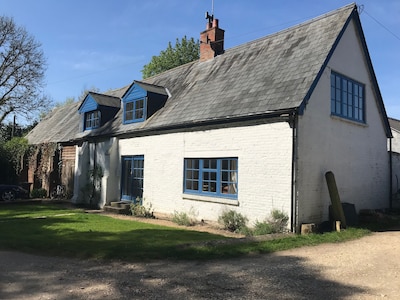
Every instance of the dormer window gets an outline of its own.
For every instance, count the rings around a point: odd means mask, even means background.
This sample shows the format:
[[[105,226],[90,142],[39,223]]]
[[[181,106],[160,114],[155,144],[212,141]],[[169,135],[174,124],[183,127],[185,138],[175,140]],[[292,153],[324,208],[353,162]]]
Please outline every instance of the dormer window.
[[[100,120],[101,114],[99,110],[95,110],[97,111],[93,111],[85,113],[85,130],[88,130],[98,128],[100,125]]]
[[[82,131],[86,131],[95,129],[100,128],[105,124],[114,118],[117,113],[120,109],[121,105],[121,100],[120,98],[104,94],[101,94],[93,92],[89,92],[79,107],[78,111],[81,116],[81,125],[80,127]]]
[[[135,123],[142,122],[148,119],[156,112],[162,108],[166,102],[168,98],[168,94],[167,90],[163,87],[150,84],[138,81],[134,81],[132,85],[128,89],[122,98],[123,108],[123,124],[130,124]]]
[[[145,117],[145,106],[146,98],[141,98],[139,99],[135,99],[131,101],[125,103],[124,112],[124,123],[128,123],[144,121]]]

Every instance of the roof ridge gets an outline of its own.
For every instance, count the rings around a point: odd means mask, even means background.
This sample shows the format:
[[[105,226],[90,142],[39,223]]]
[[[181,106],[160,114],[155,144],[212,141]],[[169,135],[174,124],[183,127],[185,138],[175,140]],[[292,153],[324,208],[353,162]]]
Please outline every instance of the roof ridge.
[[[101,93],[97,92],[89,91],[88,94],[94,94],[102,96],[110,97],[114,98],[118,98],[120,97],[110,95],[105,93]]]
[[[311,19],[307,19],[307,20],[303,22],[284,29],[277,31],[262,37],[256,39],[233,47],[226,50],[225,49],[225,53],[227,52],[236,51],[241,48],[248,47],[249,45],[257,43],[277,36],[294,30],[308,25],[312,23],[314,23],[326,18],[330,17],[343,11],[352,8],[353,10],[357,8],[357,6],[355,2],[352,3],[344,6],[335,10],[327,12],[323,14],[317,16]]]
[[[154,84],[139,80],[134,80],[135,84],[136,83],[147,85],[148,85],[161,88],[166,88],[163,86]]]

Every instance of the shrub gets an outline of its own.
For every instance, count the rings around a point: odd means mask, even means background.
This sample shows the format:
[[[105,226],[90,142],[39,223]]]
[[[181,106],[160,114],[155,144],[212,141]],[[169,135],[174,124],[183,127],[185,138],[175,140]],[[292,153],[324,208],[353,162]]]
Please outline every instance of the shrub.
[[[47,193],[46,189],[40,188],[38,189],[33,189],[31,193],[31,198],[45,198],[47,197]]]
[[[273,211],[272,209],[270,216],[268,220],[268,223],[271,224],[273,232],[271,233],[280,233],[286,231],[286,230],[288,223],[289,218],[288,215],[284,212],[280,210],[274,209]]]
[[[130,207],[131,212],[133,216],[147,218],[155,218],[153,209],[152,208],[152,204],[150,203],[147,208],[140,199],[137,199],[136,202],[131,204]]]
[[[229,231],[238,233],[239,232],[245,230],[248,219],[246,217],[236,211],[230,210],[222,213],[218,220],[224,227],[224,229],[229,230]]]
[[[267,220],[262,222],[256,221],[255,225],[252,231],[253,236],[254,235],[263,235],[277,233],[282,233],[286,231],[287,226],[289,218],[287,214],[284,212],[280,210],[275,209],[271,211],[269,218],[267,218]]]
[[[173,222],[179,225],[188,226],[193,226],[196,224],[196,220],[188,215],[187,213],[183,212],[177,212],[175,211],[173,215],[172,220]]]
[[[256,221],[253,231],[253,235],[257,236],[258,235],[264,235],[274,233],[274,230],[273,225],[267,222],[262,222]]]

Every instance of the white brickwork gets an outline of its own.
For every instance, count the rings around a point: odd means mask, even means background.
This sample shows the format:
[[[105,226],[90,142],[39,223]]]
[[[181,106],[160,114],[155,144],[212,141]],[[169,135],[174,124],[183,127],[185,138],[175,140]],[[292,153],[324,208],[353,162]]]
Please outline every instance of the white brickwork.
[[[291,169],[292,131],[287,122],[276,123],[252,126],[168,134],[119,140],[119,156],[130,155],[144,155],[144,193],[145,203],[151,203],[156,212],[170,214],[176,211],[192,214],[199,220],[217,221],[220,214],[226,209],[233,209],[248,217],[250,227],[257,220],[262,221],[267,217],[272,209],[284,210],[290,217],[291,199]],[[184,159],[188,157],[205,158],[238,157],[238,200],[230,200],[214,198],[204,198],[183,194],[183,177]],[[121,170],[116,170],[115,184],[119,185]]]

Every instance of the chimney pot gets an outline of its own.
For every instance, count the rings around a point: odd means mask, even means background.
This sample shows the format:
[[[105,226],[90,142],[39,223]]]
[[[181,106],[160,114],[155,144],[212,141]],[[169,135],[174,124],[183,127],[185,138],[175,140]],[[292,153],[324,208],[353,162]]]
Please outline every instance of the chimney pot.
[[[212,27],[214,28],[218,28],[218,19],[214,19],[213,22],[212,26],[213,25]]]

